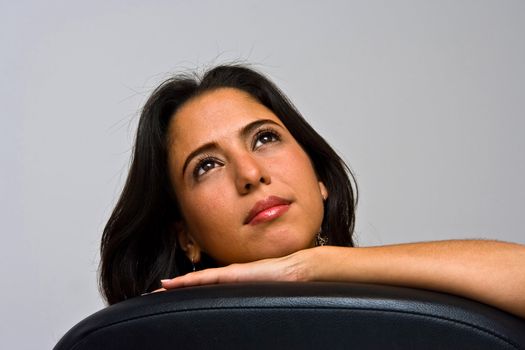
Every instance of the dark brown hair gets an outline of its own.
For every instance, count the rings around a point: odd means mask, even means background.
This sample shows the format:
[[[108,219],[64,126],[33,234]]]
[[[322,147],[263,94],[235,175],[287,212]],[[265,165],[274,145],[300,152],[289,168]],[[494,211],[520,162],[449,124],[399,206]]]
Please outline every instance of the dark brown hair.
[[[131,165],[125,186],[113,212],[104,229],[101,245],[100,282],[101,290],[108,303],[112,304],[160,287],[160,279],[173,277],[189,272],[191,264],[178,245],[173,225],[182,219],[168,173],[168,126],[178,109],[188,100],[206,92],[225,87],[235,88],[246,92],[272,111],[283,123],[309,156],[319,179],[324,183],[330,195],[325,203],[325,213],[322,224],[322,231],[329,245],[353,246],[352,234],[354,228],[357,193],[353,176],[344,162],[328,144],[305,120],[282,92],[264,76],[250,68],[239,65],[222,65],[207,71],[200,80],[196,75],[179,75],[165,81],[153,92],[143,108],[139,122]],[[213,267],[215,262],[204,256],[199,268]]]

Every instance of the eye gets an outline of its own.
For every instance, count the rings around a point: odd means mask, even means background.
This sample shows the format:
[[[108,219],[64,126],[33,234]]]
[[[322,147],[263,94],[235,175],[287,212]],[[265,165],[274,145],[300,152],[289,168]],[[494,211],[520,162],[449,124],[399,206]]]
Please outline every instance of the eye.
[[[216,160],[216,159],[208,157],[207,157],[199,161],[198,161],[198,162],[193,172],[193,175],[196,179],[205,174],[209,171],[215,168],[221,164]]]
[[[257,149],[265,144],[273,142],[276,142],[280,140],[280,137],[278,133],[273,130],[262,130],[258,132],[255,136],[253,145],[253,149]]]

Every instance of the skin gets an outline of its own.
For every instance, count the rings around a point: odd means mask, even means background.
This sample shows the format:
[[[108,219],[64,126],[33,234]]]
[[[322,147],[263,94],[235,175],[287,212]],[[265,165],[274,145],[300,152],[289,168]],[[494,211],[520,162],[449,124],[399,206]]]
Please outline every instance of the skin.
[[[179,225],[179,241],[191,261],[199,262],[201,252],[205,252],[222,265],[284,256],[305,248],[313,247],[314,238],[320,227],[324,213],[322,200],[328,195],[324,186],[318,179],[308,156],[275,114],[244,92],[229,88],[223,88],[205,94],[187,102],[178,110],[169,127],[170,143],[169,163],[171,179],[184,219]],[[247,223],[246,219],[257,202],[264,200],[274,195],[287,201],[286,211],[274,219]]]
[[[302,250],[285,257],[262,260],[244,264],[233,264],[225,267],[203,270],[172,279],[162,281],[162,290],[207,284],[242,282],[273,281],[322,281],[375,283],[426,289],[459,295],[491,305],[525,319],[525,247],[517,244],[494,241],[471,240],[457,241],[448,241],[413,243],[387,246],[354,248],[325,246]]]
[[[386,284],[427,289],[455,294],[483,302],[525,318],[525,247],[517,244],[494,241],[473,240],[414,243],[375,247],[350,248],[346,247],[313,247],[314,237],[321,223],[323,212],[322,199],[328,196],[326,189],[317,179],[308,157],[274,114],[243,92],[231,89],[221,89],[206,94],[188,102],[177,112],[170,127],[171,145],[169,158],[171,177],[185,220],[179,224],[179,241],[190,260],[198,261],[203,250],[225,266],[190,273],[180,277],[161,281],[163,290],[204,284],[267,281],[338,281]],[[278,218],[255,226],[242,223],[253,204],[269,195],[277,195],[291,200],[290,210]],[[205,153],[218,160],[198,169],[206,174],[196,179],[193,175],[197,162],[190,161],[184,174],[182,170],[186,159],[198,146],[215,141],[215,147]],[[240,134],[239,130],[256,120],[269,120],[275,122],[282,136],[278,142],[270,137],[261,138],[253,133]]]

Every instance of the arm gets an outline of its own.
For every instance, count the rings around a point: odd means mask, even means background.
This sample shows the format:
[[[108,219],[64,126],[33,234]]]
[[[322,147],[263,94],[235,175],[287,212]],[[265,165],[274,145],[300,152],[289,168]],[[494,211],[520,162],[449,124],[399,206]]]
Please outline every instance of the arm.
[[[249,281],[331,281],[376,283],[427,289],[455,294],[489,304],[525,318],[525,247],[517,244],[492,241],[468,241],[447,241],[405,244],[375,247],[353,248],[326,246],[303,250],[282,258],[268,259],[246,264],[235,264],[222,268],[204,270],[163,282],[163,288],[173,288],[192,285],[215,283]]]
[[[330,247],[334,252],[319,252],[321,259],[331,259],[329,263],[323,264],[312,271],[315,280],[350,281],[387,284],[427,289],[459,295],[492,305],[525,318],[525,247],[515,244],[490,241],[443,241],[436,242],[408,244],[354,249],[347,251],[337,247]]]

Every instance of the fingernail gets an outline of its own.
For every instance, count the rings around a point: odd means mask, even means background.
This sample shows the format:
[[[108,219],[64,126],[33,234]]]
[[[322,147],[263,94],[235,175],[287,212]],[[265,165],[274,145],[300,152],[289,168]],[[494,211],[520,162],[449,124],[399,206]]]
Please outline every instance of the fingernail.
[[[159,282],[164,283],[170,281],[170,279],[161,279],[161,281]]]

